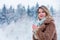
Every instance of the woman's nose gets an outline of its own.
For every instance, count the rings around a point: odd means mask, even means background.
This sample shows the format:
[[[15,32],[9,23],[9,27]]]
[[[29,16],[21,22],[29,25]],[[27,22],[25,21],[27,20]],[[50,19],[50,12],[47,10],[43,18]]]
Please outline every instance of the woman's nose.
[[[41,15],[42,15],[42,13],[38,14]]]

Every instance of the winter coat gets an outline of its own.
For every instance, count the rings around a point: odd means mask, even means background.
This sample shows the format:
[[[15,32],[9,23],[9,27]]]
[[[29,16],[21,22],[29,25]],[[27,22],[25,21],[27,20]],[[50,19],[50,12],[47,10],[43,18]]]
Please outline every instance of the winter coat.
[[[43,24],[39,27],[36,33],[36,34],[38,38],[39,39],[35,39],[33,35],[33,40],[57,40],[57,35],[55,26],[54,21],[52,18],[46,18],[46,19]]]

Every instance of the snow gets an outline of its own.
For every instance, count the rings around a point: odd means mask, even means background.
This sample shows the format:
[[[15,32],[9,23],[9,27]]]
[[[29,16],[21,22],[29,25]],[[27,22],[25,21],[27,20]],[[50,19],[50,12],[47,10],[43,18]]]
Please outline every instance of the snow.
[[[1,25],[0,23],[0,40],[32,40],[32,27],[31,27],[34,20],[33,21],[33,17],[32,19],[29,17],[25,15],[26,16],[24,16],[21,18],[16,22],[12,21],[9,25],[5,23]],[[59,33],[60,30],[59,24],[60,25],[59,19],[60,21],[58,14],[54,17],[56,28],[57,32],[57,36],[58,40],[60,39],[60,31]]]
[[[57,40],[60,40],[60,31],[59,33],[60,29],[60,22],[58,21],[60,21],[59,17],[55,17],[55,22],[57,34]]]
[[[21,19],[20,19],[15,23],[13,20],[9,25],[5,23],[1,25],[0,26],[0,40],[32,40],[32,30],[31,25],[32,27],[32,22],[30,18],[25,17]]]

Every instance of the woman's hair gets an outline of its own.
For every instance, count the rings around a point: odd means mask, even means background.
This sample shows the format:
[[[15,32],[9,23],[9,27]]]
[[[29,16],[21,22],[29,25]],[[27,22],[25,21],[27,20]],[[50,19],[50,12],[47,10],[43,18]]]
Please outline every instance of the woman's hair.
[[[47,17],[51,18],[50,17],[52,18],[52,16],[51,16],[49,11],[47,7],[42,5],[43,6],[40,6],[37,10],[38,13],[39,9],[44,9],[42,10],[46,13],[46,17]]]

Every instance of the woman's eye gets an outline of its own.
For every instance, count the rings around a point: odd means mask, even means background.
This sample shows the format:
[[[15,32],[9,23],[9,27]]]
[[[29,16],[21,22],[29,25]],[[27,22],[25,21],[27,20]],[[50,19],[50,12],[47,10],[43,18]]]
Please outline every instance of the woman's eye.
[[[39,11],[38,13],[40,13]]]
[[[46,13],[44,11],[41,13]]]

